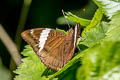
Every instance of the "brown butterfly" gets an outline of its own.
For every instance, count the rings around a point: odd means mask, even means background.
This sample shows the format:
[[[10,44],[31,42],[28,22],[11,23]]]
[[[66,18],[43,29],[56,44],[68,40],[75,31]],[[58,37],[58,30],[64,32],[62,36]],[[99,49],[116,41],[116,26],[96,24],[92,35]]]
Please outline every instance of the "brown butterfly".
[[[23,32],[22,33],[21,35],[24,40],[30,45],[31,45],[34,50],[44,64],[48,67],[55,70],[59,70],[61,68],[71,59],[74,53],[76,46],[77,41],[79,36],[80,36],[80,24],[76,24],[74,31],[71,27],[68,31],[68,34],[66,34],[63,32],[58,31],[53,29],[47,28],[39,28],[27,30]]]

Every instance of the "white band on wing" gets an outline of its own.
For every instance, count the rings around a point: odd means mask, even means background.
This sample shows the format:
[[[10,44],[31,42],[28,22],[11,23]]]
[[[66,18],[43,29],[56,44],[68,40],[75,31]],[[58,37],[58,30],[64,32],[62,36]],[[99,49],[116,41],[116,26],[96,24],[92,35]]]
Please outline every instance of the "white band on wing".
[[[39,49],[40,47],[39,52],[43,49],[45,44],[48,37],[48,33],[49,34],[51,29],[46,28],[44,31],[43,29],[40,35],[39,42]]]
[[[75,44],[76,44],[77,32],[77,24],[75,27],[74,37],[74,49],[76,45]]]

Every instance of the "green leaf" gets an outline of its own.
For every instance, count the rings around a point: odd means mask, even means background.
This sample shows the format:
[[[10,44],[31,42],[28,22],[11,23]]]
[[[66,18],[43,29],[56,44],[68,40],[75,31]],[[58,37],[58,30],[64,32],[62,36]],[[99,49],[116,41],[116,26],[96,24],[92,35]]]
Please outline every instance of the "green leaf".
[[[106,36],[104,40],[119,40],[120,38],[120,24],[117,26],[118,25],[114,26],[116,24],[112,25],[108,26],[111,27],[112,26],[112,28],[110,28],[109,32],[106,33],[107,36]],[[114,28],[115,27],[117,28]]]
[[[64,16],[62,16],[58,18],[57,17],[57,21],[56,19],[57,24],[62,25],[68,25],[69,22],[69,24],[73,26],[74,25],[76,24],[72,22],[73,21],[68,20],[68,23],[66,21]]]
[[[24,47],[27,49],[24,49],[24,51],[22,53],[23,56],[26,56],[26,58],[22,59],[23,63],[19,66],[17,70],[13,71],[17,74],[19,75],[15,77],[14,80],[45,80],[46,78],[47,77],[43,76],[42,75],[46,68],[46,66],[44,66],[44,65],[40,60],[31,47],[29,45]]]
[[[69,33],[65,31],[60,29],[56,28],[57,31],[64,32],[65,34]]]
[[[90,22],[91,21],[86,19],[80,18],[70,12],[66,12],[68,13],[64,13],[67,15],[65,17],[69,20],[73,21],[71,22],[79,23],[83,26],[87,26]]]
[[[114,15],[116,15],[120,14],[120,2],[112,0],[94,0],[94,1],[99,7],[100,8],[101,8],[103,13],[111,19]]]
[[[86,31],[85,39],[82,39],[83,42],[80,42],[80,44],[84,44],[85,45],[90,47],[84,51],[83,52],[82,66],[78,69],[77,76],[77,80],[111,80],[118,80],[120,79],[119,74],[120,76],[120,58],[119,60],[120,54],[119,55],[120,51],[120,15],[118,14],[111,18],[112,19],[109,23],[103,22],[102,22],[95,27],[91,29],[87,32]]]
[[[102,22],[98,24],[93,28],[86,32],[86,35],[83,37],[81,39],[79,43],[80,44],[82,44],[89,47],[93,46],[95,44],[106,37],[106,33],[108,29],[109,25],[109,24],[105,22]]]
[[[10,80],[10,71],[4,66],[3,66],[1,58],[0,59],[0,80]]]
[[[84,37],[86,32],[90,30],[92,28],[96,26],[101,20],[103,15],[101,9],[100,8],[96,10],[98,11],[96,11],[94,16],[90,24],[83,30],[82,35]]]
[[[82,66],[78,69],[77,76],[77,80],[119,80],[120,78],[120,58],[119,60],[120,54],[119,55],[120,51],[120,41],[103,41],[105,42],[101,42],[100,45],[96,45],[92,47],[87,49],[84,53],[84,57],[82,59]]]
[[[112,18],[112,20],[109,22],[109,29],[108,29],[108,32],[106,33],[107,35],[115,35],[115,34],[112,34],[113,32],[116,32],[116,31],[114,31],[116,29],[120,27],[120,14],[116,15]],[[118,30],[117,32],[119,32]],[[117,34],[116,35],[117,35]]]
[[[103,21],[98,24],[93,28],[92,28],[89,30],[85,32],[85,36],[81,38],[81,39],[79,43],[80,44],[82,44],[89,47],[101,41],[102,40],[112,40],[110,39],[114,40],[118,40],[120,33],[120,14],[117,14],[119,15],[115,15],[112,19],[111,17],[111,21],[109,23],[105,22],[103,22]]]

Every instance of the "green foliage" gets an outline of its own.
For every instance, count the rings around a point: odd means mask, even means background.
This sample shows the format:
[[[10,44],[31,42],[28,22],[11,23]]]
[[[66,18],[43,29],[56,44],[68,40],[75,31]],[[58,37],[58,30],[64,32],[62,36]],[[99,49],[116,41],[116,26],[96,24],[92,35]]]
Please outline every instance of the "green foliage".
[[[79,18],[74,15],[70,13],[66,13],[67,18],[72,21],[74,22],[81,23],[84,27],[84,25],[88,26],[84,29],[83,34],[78,43],[77,47],[79,47],[80,49],[80,51],[76,52],[75,55],[72,60],[71,60],[62,68],[58,71],[47,75],[43,75],[45,72],[46,68],[40,60],[33,51],[31,47],[29,46],[26,47],[22,53],[22,54],[27,57],[21,60],[24,62],[20,65],[16,71],[14,71],[14,72],[19,75],[15,77],[15,80],[118,80],[120,79],[119,75],[120,75],[120,33],[120,14],[118,14],[119,10],[120,10],[118,6],[117,7],[115,6],[116,4],[120,4],[120,3],[115,1],[109,0],[94,0],[94,1],[99,7],[91,21],[89,20]],[[109,16],[109,19],[112,21],[108,22],[102,21],[102,15],[104,14],[107,16]],[[116,10],[112,11],[111,12],[110,14],[109,11],[114,9]],[[114,4],[112,3],[115,3],[115,5]],[[83,48],[84,46],[84,49],[81,48]]]
[[[18,68],[16,71],[13,71],[17,74],[18,74],[20,75],[16,76],[14,80],[45,80],[45,76],[41,77],[41,76],[45,70],[46,68],[42,62],[40,60],[33,50],[29,45],[27,45],[22,53],[22,55],[26,56],[26,58],[23,58],[22,61],[23,62]]]
[[[109,24],[105,22],[102,22],[98,24],[93,28],[86,32],[85,36],[80,39],[82,40],[78,43],[85,45],[89,47],[95,44],[96,44],[96,42],[101,40],[105,38],[107,30],[108,30]]]
[[[103,42],[99,44],[101,45],[97,45],[90,47],[92,48],[87,49],[86,53],[85,51],[84,54],[85,57],[83,57],[82,62],[82,66],[78,69],[77,76],[77,80],[119,80],[120,78],[120,58],[119,60],[120,56],[120,41],[103,41]]]
[[[85,36],[85,32],[90,30],[91,28],[96,26],[101,20],[103,15],[101,9],[99,8],[96,12],[90,24],[83,30],[82,35],[83,36]]]
[[[56,28],[57,31],[60,31],[65,33],[65,34],[69,33],[65,31],[60,29]]]
[[[87,26],[90,22],[91,21],[86,19],[80,18],[70,12],[65,13],[66,15],[66,17],[67,19],[73,21],[71,22],[79,23],[83,26]]]
[[[110,0],[94,0],[94,2],[99,6],[97,7],[101,8],[103,13],[110,18],[111,18],[115,15],[116,15],[120,14],[120,3],[118,1]]]
[[[10,71],[4,66],[3,65],[0,57],[0,80],[9,80],[10,76]]]

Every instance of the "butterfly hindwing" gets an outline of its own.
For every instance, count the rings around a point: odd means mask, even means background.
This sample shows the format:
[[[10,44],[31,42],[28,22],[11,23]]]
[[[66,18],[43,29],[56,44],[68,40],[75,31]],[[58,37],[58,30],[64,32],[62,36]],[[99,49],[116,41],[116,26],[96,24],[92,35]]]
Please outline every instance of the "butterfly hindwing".
[[[49,52],[48,52],[43,49],[41,52],[42,55],[44,53],[49,54],[44,57],[41,57],[42,62],[50,68],[54,69],[55,70],[59,70],[62,66],[63,68],[64,62],[64,55],[63,57],[64,53],[63,48],[64,50],[63,44],[64,46],[63,42],[58,46],[54,48],[54,49]]]
[[[72,28],[68,30],[68,34],[66,36],[64,43],[65,48],[63,49],[65,49],[64,52],[65,50],[64,55],[64,66],[67,62],[68,64],[68,62],[72,57],[74,53],[76,47],[77,41],[80,36],[80,24],[76,24],[76,25],[74,29],[74,31]]]

